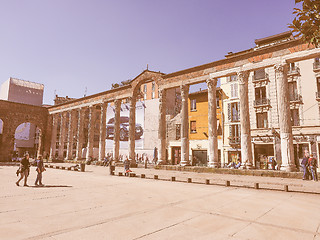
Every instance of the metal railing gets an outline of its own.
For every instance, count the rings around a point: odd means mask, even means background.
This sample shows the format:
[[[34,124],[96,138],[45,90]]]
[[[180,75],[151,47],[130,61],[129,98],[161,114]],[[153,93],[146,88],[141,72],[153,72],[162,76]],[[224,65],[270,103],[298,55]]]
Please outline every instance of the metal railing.
[[[288,73],[288,75],[293,75],[300,74],[300,68],[296,66],[289,68]]]
[[[239,140],[242,138],[235,136],[230,136],[232,137],[228,137],[229,141],[229,144],[232,145],[240,145],[241,141]]]
[[[266,105],[270,105],[270,99],[264,98],[260,98],[262,99],[258,99],[254,100],[254,107],[262,106]]]
[[[291,102],[295,102],[302,101],[302,98],[300,94],[291,94],[289,95],[289,99]]]
[[[320,92],[316,92],[316,99],[320,100]]]

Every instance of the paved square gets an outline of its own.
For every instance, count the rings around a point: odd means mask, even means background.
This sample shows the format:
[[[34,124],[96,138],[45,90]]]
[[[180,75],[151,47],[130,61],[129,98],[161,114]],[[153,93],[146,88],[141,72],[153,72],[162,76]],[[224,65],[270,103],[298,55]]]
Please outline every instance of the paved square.
[[[31,168],[31,175],[28,182],[30,187],[15,187],[16,178],[15,173],[17,167],[8,167],[0,166],[0,239],[104,239],[240,239],[291,239],[320,239],[319,227],[320,223],[320,195],[248,189],[242,188],[194,184],[146,179],[110,176],[107,168],[95,166],[87,166],[87,173],[53,169],[48,169],[43,175],[45,187],[33,187],[36,175],[35,168]]]

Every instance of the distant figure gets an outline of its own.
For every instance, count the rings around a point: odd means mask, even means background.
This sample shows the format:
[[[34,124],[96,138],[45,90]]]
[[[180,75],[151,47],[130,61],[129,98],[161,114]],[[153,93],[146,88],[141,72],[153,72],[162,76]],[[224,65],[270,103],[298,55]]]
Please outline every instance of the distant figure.
[[[305,154],[305,157],[303,158],[301,162],[301,166],[303,169],[304,174],[303,175],[303,180],[309,180],[309,176],[308,165],[308,158]]]
[[[37,172],[37,177],[35,183],[36,186],[41,185],[39,186],[43,186],[42,181],[42,171],[43,173],[46,169],[44,167],[43,160],[41,155],[39,155],[37,161],[36,160],[37,166],[36,170]]]
[[[126,158],[124,162],[124,166],[125,176],[128,176],[129,174],[130,171],[131,173],[130,168],[130,162],[126,156]]]
[[[19,173],[20,171],[20,177],[18,181],[16,183],[17,186],[19,186],[19,182],[24,178],[24,186],[28,186],[27,183],[27,179],[29,175],[30,168],[29,155],[27,152],[24,157],[22,159],[20,164],[20,168]]]
[[[233,167],[236,169],[240,168],[241,164],[241,162],[238,158],[237,164]]]
[[[154,157],[153,161],[154,159],[154,164],[156,164],[158,159],[158,150],[156,146],[154,149]]]
[[[312,175],[312,177],[314,181],[318,181],[317,170],[317,162],[315,158],[314,159],[313,154],[311,154],[309,160],[308,159],[308,163],[310,170],[310,171]]]

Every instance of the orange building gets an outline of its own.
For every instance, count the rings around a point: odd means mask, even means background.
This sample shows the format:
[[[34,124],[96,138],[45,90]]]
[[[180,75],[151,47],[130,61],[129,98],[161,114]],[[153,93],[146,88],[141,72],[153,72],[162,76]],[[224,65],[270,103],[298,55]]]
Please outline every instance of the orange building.
[[[208,90],[204,90],[196,92],[189,94],[188,106],[189,104],[189,137],[190,141],[189,145],[190,149],[190,154],[192,154],[192,165],[207,165],[208,134]],[[219,154],[218,152],[219,159],[221,159],[222,139],[222,118],[221,116],[222,110],[221,91],[218,87],[217,92],[217,122],[218,142]]]

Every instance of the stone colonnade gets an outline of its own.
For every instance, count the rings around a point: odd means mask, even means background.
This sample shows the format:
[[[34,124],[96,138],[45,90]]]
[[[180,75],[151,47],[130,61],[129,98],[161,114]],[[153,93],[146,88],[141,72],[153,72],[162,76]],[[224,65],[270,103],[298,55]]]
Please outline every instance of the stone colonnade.
[[[101,162],[105,157],[105,151],[106,147],[105,143],[106,137],[106,121],[107,103],[106,102],[86,107],[80,107],[76,109],[68,110],[52,114],[52,134],[50,152],[50,159],[69,160],[81,160],[85,159],[88,160],[93,158],[93,151],[96,115],[97,111],[97,107],[100,109],[99,122],[100,129],[99,134],[99,156],[98,158]],[[119,159],[120,141],[120,120],[121,100],[113,100],[115,116],[114,127],[114,136],[113,157],[114,161]],[[130,98],[129,144],[129,158],[132,164],[135,165],[135,113],[135,98]],[[86,126],[88,127],[87,132],[87,143],[85,146],[85,130]],[[81,149],[86,148],[86,154],[84,157]],[[64,156],[65,148],[65,142],[66,144],[66,153]],[[58,126],[60,126],[59,131],[59,135],[58,132]],[[75,149],[75,154],[72,153]]]
[[[64,141],[67,133],[67,159],[73,158],[72,153],[73,145],[76,144],[76,160],[82,159],[82,151],[84,140],[84,114],[85,108],[78,109],[69,111],[69,123],[66,122],[66,112],[61,112],[59,117],[57,113],[53,115],[53,122],[51,148],[50,157],[54,159],[56,150],[56,141],[58,120],[60,119],[60,125],[58,151],[59,160],[63,158],[64,146]],[[290,114],[288,86],[286,75],[286,64],[280,64],[274,66],[277,85],[279,110],[282,165],[285,170],[291,171],[295,170],[294,164],[292,130],[290,119]],[[242,164],[248,168],[252,168],[253,164],[248,94],[248,81],[250,70],[245,71],[241,71],[237,73],[239,83],[240,101],[241,131],[241,158]],[[209,167],[217,168],[220,164],[218,158],[217,114],[216,88],[217,82],[217,78],[210,78],[206,80],[208,88],[208,138],[209,144],[208,151]],[[190,164],[189,153],[189,126],[188,107],[189,85],[185,84],[180,86],[182,104],[181,109],[181,165],[185,166]],[[159,164],[166,164],[166,150],[167,146],[166,139],[166,88],[160,86],[159,91],[159,129],[158,133],[159,141]],[[129,97],[130,109],[128,141],[129,139],[129,158],[132,166],[136,166],[135,157],[135,124],[136,96]],[[114,122],[114,135],[113,158],[119,160],[120,128],[120,114],[121,100],[114,100],[115,121]],[[103,160],[105,156],[106,114],[106,103],[100,103],[100,115],[99,156],[99,160]],[[86,159],[93,158],[94,120],[96,105],[87,107],[89,112],[88,119],[88,135]]]

